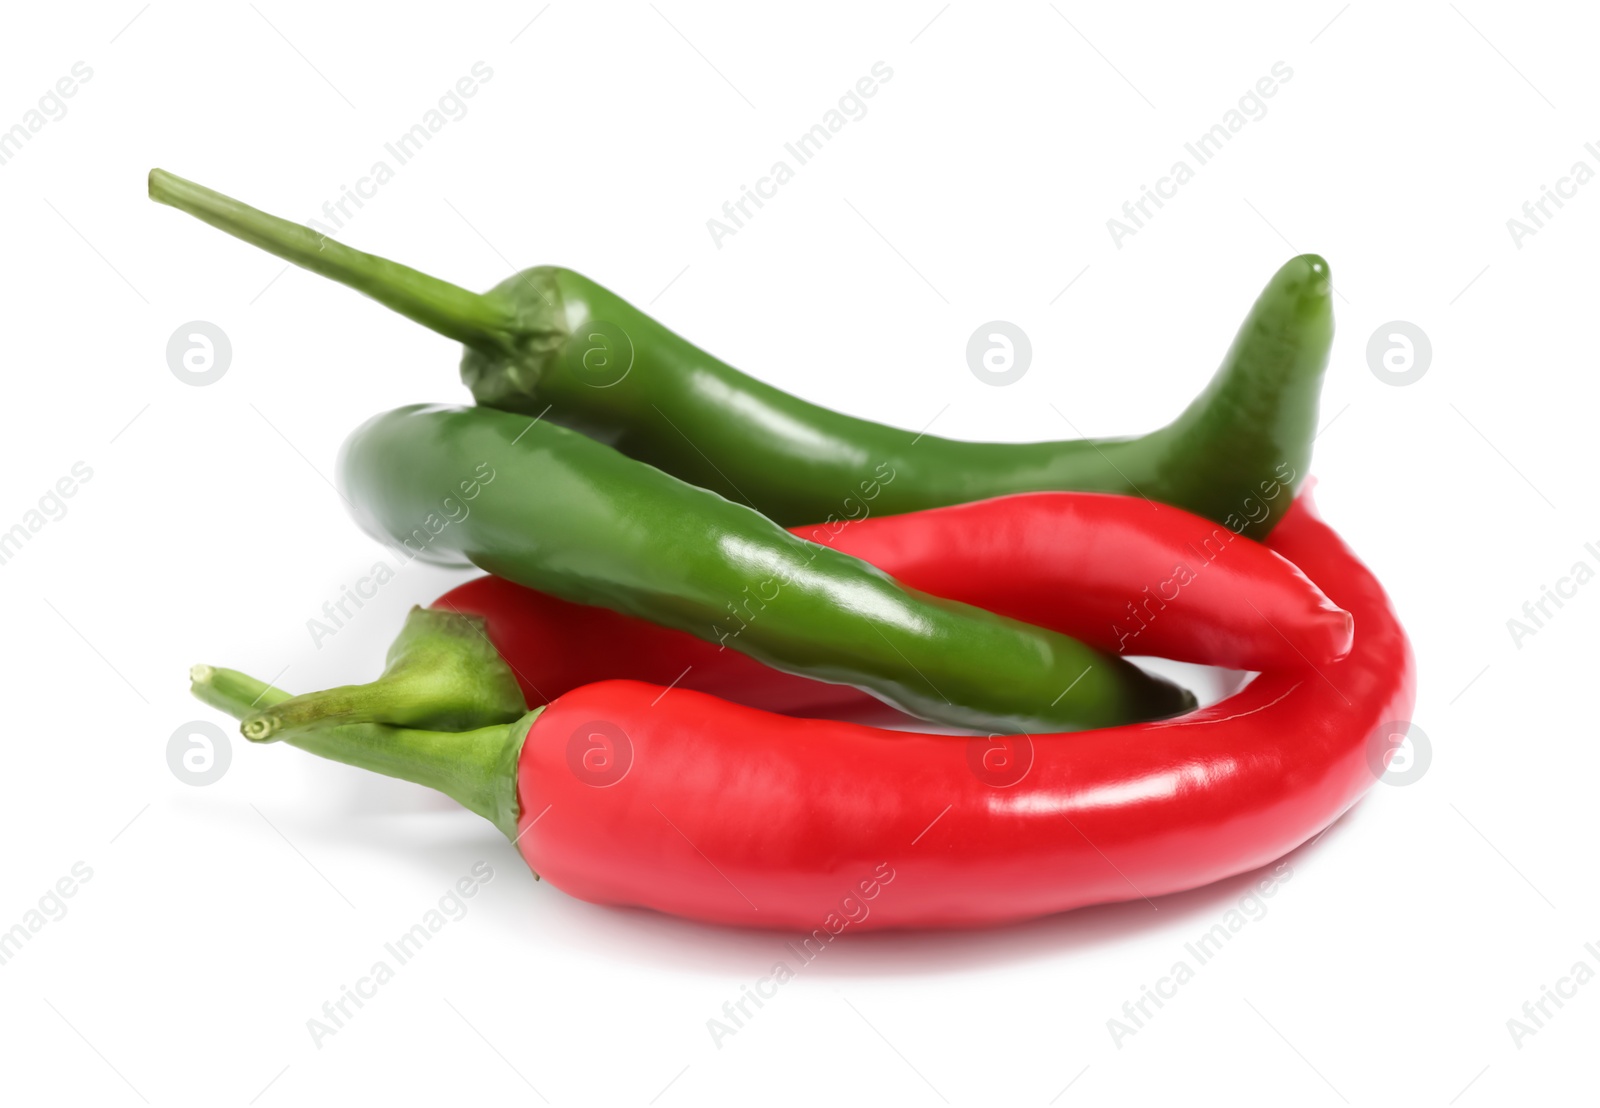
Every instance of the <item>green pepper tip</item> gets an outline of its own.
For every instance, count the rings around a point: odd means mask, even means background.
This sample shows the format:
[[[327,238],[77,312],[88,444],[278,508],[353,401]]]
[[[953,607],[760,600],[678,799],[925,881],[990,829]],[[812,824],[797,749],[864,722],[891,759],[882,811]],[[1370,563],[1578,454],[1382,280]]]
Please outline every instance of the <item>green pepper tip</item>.
[[[1279,270],[1274,282],[1284,294],[1298,299],[1300,310],[1312,313],[1331,309],[1330,301],[1332,290],[1331,268],[1323,257],[1315,254],[1303,254],[1292,259]]]

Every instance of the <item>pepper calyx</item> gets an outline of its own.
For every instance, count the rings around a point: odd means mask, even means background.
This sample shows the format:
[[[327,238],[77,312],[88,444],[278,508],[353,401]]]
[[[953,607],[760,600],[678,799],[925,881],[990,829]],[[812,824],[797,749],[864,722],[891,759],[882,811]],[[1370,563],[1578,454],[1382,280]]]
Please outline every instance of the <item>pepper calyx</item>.
[[[545,707],[540,705],[511,722],[461,731],[430,731],[369,722],[343,723],[284,732],[281,741],[322,757],[436,789],[491,822],[512,841],[517,840],[520,809],[516,791],[517,768],[525,739]],[[260,704],[277,705],[291,700],[290,694],[238,671],[203,665],[190,669],[191,692],[202,701],[241,720],[252,714]]]
[[[460,368],[461,379],[480,405],[537,415],[545,405],[538,402],[541,383],[556,369],[572,337],[560,284],[560,269],[541,265],[519,272],[483,294],[485,301],[496,306],[506,319],[503,343],[465,343]]]
[[[241,732],[251,742],[276,741],[293,732],[344,723],[381,723],[395,726],[454,731],[510,722],[528,711],[516,677],[489,638],[483,618],[452,611],[414,607],[389,651],[383,673],[373,682],[324,690],[289,698],[253,711],[242,719]]]

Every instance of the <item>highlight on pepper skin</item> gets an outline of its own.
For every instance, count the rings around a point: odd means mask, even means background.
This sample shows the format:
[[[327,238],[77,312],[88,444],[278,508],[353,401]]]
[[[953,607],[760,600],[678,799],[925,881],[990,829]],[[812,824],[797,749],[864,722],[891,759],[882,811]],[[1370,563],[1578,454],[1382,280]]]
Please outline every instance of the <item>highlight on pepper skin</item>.
[[[1427,736],[1412,724],[1416,666],[1384,591],[1312,509],[1307,485],[1321,389],[1334,333],[1331,268],[1315,253],[1290,258],[1266,282],[1204,389],[1170,423],[1131,437],[1028,443],[963,442],[860,419],[794,398],[726,364],[596,282],[563,267],[535,266],[480,294],[346,245],[160,170],[150,172],[150,197],[365,295],[464,346],[459,371],[477,406],[416,405],[373,417],[348,438],[339,463],[340,487],[361,528],[426,558],[488,572],[411,613],[375,681],[292,695],[230,669],[195,667],[194,695],[236,718],[252,744],[282,744],[442,791],[502,830],[534,871],[573,896],[720,924],[825,930],[988,926],[1125,898],[1192,888],[1269,863],[1321,832],[1378,780],[1404,785],[1427,769]],[[1032,345],[1022,329],[997,319],[972,333],[967,362],[985,384],[1007,384],[1029,371]],[[1253,674],[1214,705],[1130,662],[1137,655]],[[878,728],[858,718],[874,707],[896,709],[958,733]]]
[[[533,266],[481,295],[349,246],[156,168],[149,176],[149,196],[282,258],[362,292],[400,314],[464,344],[460,376],[478,403],[576,429],[680,479],[750,506],[786,526],[825,519],[838,511],[838,499],[886,466],[898,474],[875,508],[880,514],[897,514],[1023,492],[1057,490],[1119,493],[1181,507],[1261,540],[1277,521],[1240,518],[1239,507],[1280,464],[1297,473],[1291,495],[1308,472],[1319,394],[1333,336],[1330,268],[1320,255],[1304,254],[1285,263],[1263,289],[1207,387],[1173,423],[1138,436],[1041,443],[969,443],[854,418],[790,396],[726,364],[589,278],[562,267]]]
[[[637,659],[615,649],[608,663],[621,676],[581,683],[517,719],[451,734],[350,720],[283,732],[282,741],[331,758],[439,788],[490,819],[515,841],[533,871],[573,895],[599,903],[643,906],[708,922],[763,927],[808,927],[827,913],[840,858],[888,858],[898,874],[897,896],[860,921],[860,929],[985,926],[1127,897],[1129,879],[1148,896],[1189,888],[1256,867],[1314,836],[1374,784],[1369,737],[1382,721],[1406,716],[1414,700],[1414,667],[1408,645],[1382,590],[1301,497],[1272,542],[1358,621],[1357,641],[1341,661],[1264,673],[1232,697],[1178,719],[1062,735],[973,738],[879,730],[855,724],[779,715],[691,689],[647,683],[626,675],[660,666],[661,644],[644,644]],[[236,716],[283,703],[288,695],[239,674],[199,668],[195,693]],[[539,594],[520,589],[512,626],[533,640],[556,640],[582,619],[570,604],[541,605]],[[519,680],[559,688],[572,678],[519,653]],[[736,671],[750,660],[724,652],[704,660],[714,684],[719,664]],[[1302,781],[1305,794],[1295,805],[1283,805],[1285,781]],[[687,838],[659,837],[658,816],[671,821]],[[564,818],[545,824],[538,817],[558,805]],[[742,891],[735,898],[718,871]]]

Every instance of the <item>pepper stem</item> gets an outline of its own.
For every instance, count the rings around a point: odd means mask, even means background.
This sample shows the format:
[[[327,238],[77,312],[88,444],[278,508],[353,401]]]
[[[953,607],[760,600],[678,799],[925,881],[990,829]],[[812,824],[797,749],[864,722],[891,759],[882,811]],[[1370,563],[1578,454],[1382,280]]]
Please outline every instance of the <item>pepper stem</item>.
[[[496,300],[375,255],[354,250],[313,229],[271,215],[160,169],[150,170],[147,189],[151,199],[176,208],[294,264],[358,290],[399,313],[465,345],[488,352],[511,351],[514,316]]]
[[[285,737],[285,733],[342,723],[378,723],[435,730],[456,731],[514,721],[528,710],[515,676],[490,641],[483,618],[455,612],[414,607],[387,655],[387,666],[378,680],[365,684],[340,687],[269,702],[244,717],[240,731],[254,743]]]
[[[202,702],[238,718],[243,718],[256,710],[260,704],[272,705],[290,699],[290,694],[234,670],[220,669],[206,665],[196,665],[190,669],[191,691]]]
[[[492,822],[511,840],[517,837],[516,771],[522,745],[534,721],[543,710],[542,706],[511,722],[459,732],[427,731],[369,723],[349,723],[284,733],[283,742],[329,759],[434,788]],[[191,690],[198,699],[241,720],[253,712],[258,701],[288,700],[288,694],[237,671],[201,665],[190,670]]]

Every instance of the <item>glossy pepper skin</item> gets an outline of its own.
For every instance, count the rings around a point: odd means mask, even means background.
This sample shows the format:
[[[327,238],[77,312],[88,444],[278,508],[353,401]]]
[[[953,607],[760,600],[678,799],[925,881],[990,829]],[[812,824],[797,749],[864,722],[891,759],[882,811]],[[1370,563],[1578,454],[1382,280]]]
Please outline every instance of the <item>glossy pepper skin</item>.
[[[1326,261],[1312,254],[1287,261],[1262,291],[1209,385],[1171,425],[1137,437],[1014,444],[950,440],[841,415],[763,384],[705,352],[614,293],[569,269],[544,266],[523,271],[481,295],[347,246],[160,170],[151,171],[149,195],[281,257],[364,292],[392,309],[465,344],[461,375],[478,402],[567,425],[687,481],[748,504],[786,526],[849,515],[848,503],[875,480],[883,485],[879,512],[897,514],[1027,491],[1069,490],[1123,493],[1181,507],[1255,538],[1265,537],[1281,513],[1265,511],[1263,489],[1286,483],[1292,493],[1308,467],[1322,377],[1332,342],[1331,276]]]
[[[1115,654],[1152,656],[1250,671],[1337,660],[1350,650],[1353,620],[1294,565],[1270,548],[1199,516],[1132,496],[1041,491],[916,512],[797,528],[794,533],[876,564],[909,587],[1050,628]],[[1259,489],[1263,510],[1279,517],[1294,503],[1289,481]],[[1187,619],[1168,618],[1180,606],[1192,609]]]
[[[565,892],[596,903],[642,906],[707,922],[811,931],[847,923],[853,929],[978,926],[1020,920],[1096,903],[1151,897],[1198,886],[1264,865],[1321,832],[1375,783],[1390,723],[1409,719],[1414,701],[1414,665],[1406,639],[1380,586],[1304,502],[1289,513],[1272,542],[1356,617],[1355,645],[1344,661],[1265,674],[1230,699],[1176,720],[1009,743],[998,762],[989,740],[888,732],[829,721],[788,719],[675,690],[651,707],[661,690],[641,683],[607,682],[586,686],[556,700],[532,723],[518,761],[519,849],[533,869]],[[587,773],[572,753],[608,741],[614,767]],[[1019,781],[1005,784],[1031,758]]]
[[[1351,645],[1352,619],[1291,563],[1272,550],[1177,509],[1154,507],[1135,498],[1079,493],[1031,493],[916,513],[794,529],[797,533],[871,563],[911,588],[978,606],[1072,636],[1098,649],[1256,671],[1322,664],[1343,657]],[[488,575],[456,587],[431,607],[481,618],[488,639],[516,677],[528,705],[543,704],[582,685],[610,678],[624,678],[704,692],[744,705],[787,714],[819,714],[846,710],[860,700],[854,690],[786,674],[676,631],[606,610],[573,603]],[[1274,503],[1280,513],[1289,507],[1287,492]]]
[[[1415,668],[1408,642],[1382,588],[1301,496],[1271,542],[1356,618],[1355,644],[1337,663],[1267,672],[1230,698],[1175,720],[1072,734],[968,738],[887,731],[826,720],[798,720],[727,703],[701,693],[626,680],[581,686],[513,723],[452,735],[360,724],[287,732],[284,740],[316,753],[440,788],[496,822],[536,872],[573,895],[600,904],[641,906],[706,922],[811,932],[996,925],[1103,902],[1152,897],[1197,886],[1264,865],[1316,835],[1360,798],[1384,767],[1395,723],[1409,720],[1415,699]],[[231,671],[196,667],[195,695],[237,716],[287,695]]]
[[[1010,731],[1053,730],[1170,716],[1194,704],[1188,692],[1074,640],[972,607],[910,591],[870,564],[788,533],[755,511],[641,464],[571,430],[493,409],[416,406],[377,416],[350,435],[338,471],[344,495],[367,532],[427,560],[463,562],[562,598],[611,609],[689,633],[786,671],[864,689],[912,715],[956,726]]]
[[[1129,651],[1241,670],[1280,669],[1337,660],[1350,648],[1352,620],[1291,563],[1262,545],[1227,533],[1220,526],[1175,509],[1111,495],[1055,492],[1026,494],[901,516],[795,529],[871,563],[905,584],[1072,635],[1101,650]],[[299,728],[354,721],[455,730],[505,723],[586,683],[621,678],[707,693],[739,704],[792,715],[848,715],[859,722],[872,714],[857,690],[784,673],[690,635],[612,611],[568,601],[487,575],[447,591],[428,610],[413,609],[377,681],[308,693],[257,711],[243,721],[243,733],[256,742]]]

